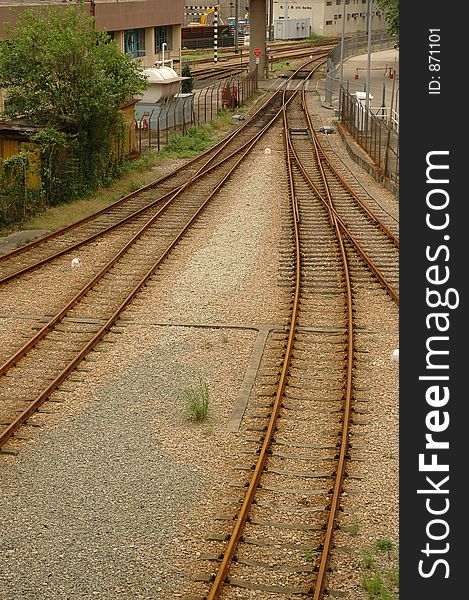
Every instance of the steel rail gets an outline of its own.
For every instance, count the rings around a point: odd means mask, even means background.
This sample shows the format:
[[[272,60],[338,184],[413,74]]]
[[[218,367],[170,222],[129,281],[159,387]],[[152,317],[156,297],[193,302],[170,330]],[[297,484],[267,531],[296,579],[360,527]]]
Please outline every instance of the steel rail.
[[[197,217],[250,151],[257,142],[278,118],[282,111],[283,106],[274,117],[256,134],[243,147],[244,151],[237,161],[218,183],[195,213],[164,251],[156,262],[106,322],[91,339],[54,379],[29,405],[25,410],[4,429],[0,435],[0,448],[27,421],[68,376],[91,350],[96,346],[116,321],[122,312],[154,273],[167,255],[178,242]],[[86,294],[109,270],[148,229],[173,200],[172,197],[139,231],[101,271],[58,313],[30,340],[12,357],[7,360],[0,368],[0,375],[4,374],[57,325],[70,309],[78,303]],[[177,190],[174,196],[179,195],[197,179],[207,174],[202,172],[192,178]],[[230,157],[239,153],[239,149],[231,154]],[[214,169],[218,165],[214,165],[209,170]]]
[[[243,150],[249,142],[247,142],[213,165],[209,166],[229,144],[233,140],[235,136],[230,136],[217,151],[215,155],[209,158],[188,181],[173,189],[162,196],[113,224],[90,236],[50,255],[22,269],[0,278],[0,284],[4,284],[25,274],[31,272],[53,260],[69,253],[89,243],[103,235],[114,230],[156,206],[182,189],[191,181],[201,177],[205,174],[218,167],[224,162]],[[261,109],[256,112],[256,116],[282,92],[277,91]],[[280,111],[273,118],[274,120],[278,118]],[[34,242],[26,248],[30,250]],[[4,256],[11,257],[14,252]],[[148,188],[141,188],[141,192]],[[96,216],[102,214],[101,210]],[[240,128],[236,133],[241,132]],[[266,126],[271,126],[269,122]],[[112,205],[111,209],[116,205]]]
[[[177,189],[168,193],[164,197],[169,197],[165,204],[150,219],[101,270],[81,291],[77,293],[73,299],[46,324],[29,340],[0,366],[0,376],[15,364],[54,327],[75,304],[98,282],[108,270],[112,267],[145,232],[165,212],[181,193],[197,181],[212,171],[219,167],[222,163],[240,153],[244,151],[243,157],[251,148],[253,144],[257,142],[279,117],[281,113],[281,108],[264,127],[242,146],[230,154],[221,161],[210,167],[206,170],[201,169],[186,182]],[[104,231],[91,237],[93,239],[106,232]],[[57,254],[65,254],[71,250],[68,249]],[[138,213],[142,212],[149,207],[145,207],[145,209],[140,209]],[[128,217],[124,220],[128,220],[132,217]]]
[[[242,155],[217,184],[206,199],[163,252],[158,259],[137,284],[132,291],[79,352],[41,393],[31,401],[28,407],[0,433],[0,448],[15,433],[61,384],[83,359],[99,342],[117,320],[120,315],[159,267],[162,262],[197,218],[202,211],[250,151],[260,138],[276,119],[274,119],[250,140]],[[65,315],[91,288],[106,273],[153,224],[159,213],[156,214],[139,231],[126,245],[100,272],[82,291],[47,324],[17,353],[18,357],[12,365],[12,356],[0,369],[0,374],[5,374],[5,365],[10,368],[56,325]],[[185,186],[189,188],[189,181]],[[183,192],[178,190],[177,194]],[[170,201],[165,204],[169,205]]]
[[[311,118],[306,103],[305,91],[303,88],[302,95],[302,106],[315,147],[319,149],[317,155],[319,161],[319,151],[323,159],[341,184],[349,193],[359,205],[363,209],[370,219],[373,222],[388,236],[396,247],[399,248],[399,238],[386,227],[382,222],[363,202],[344,180],[340,175],[323,150],[321,146],[316,132],[314,129]]]
[[[357,251],[369,267],[380,283],[393,300],[399,305],[399,295],[390,282],[388,281],[379,268],[369,256],[347,226],[334,207],[329,205],[328,201],[322,195],[315,185],[306,169],[292,144],[290,148],[296,163],[306,181],[319,200],[327,207],[329,211],[334,217],[343,232],[349,239]]]
[[[261,103],[257,110],[239,127],[199,155],[169,173],[146,185],[128,194],[106,207],[86,217],[46,235],[36,239],[20,247],[0,256],[0,262],[6,261],[13,257],[23,253],[45,242],[60,236],[100,216],[133,198],[141,193],[157,187],[178,173],[186,170],[195,163],[216,150],[217,154],[209,159],[200,169],[206,168],[228,144],[232,139],[236,137],[248,127],[252,126],[253,122],[275,98],[278,91]],[[174,190],[170,191],[175,191],[181,186],[175,186]],[[69,248],[72,249],[76,248],[76,245]]]
[[[347,333],[346,383],[344,401],[344,411],[338,462],[329,513],[318,572],[313,594],[313,600],[321,600],[323,596],[327,571],[330,559],[330,553],[337,515],[339,509],[344,477],[350,424],[352,397],[353,374],[354,338],[352,289],[346,250],[338,221],[333,209],[333,201],[322,164],[318,164],[324,181],[332,224],[335,230],[340,249],[345,278],[346,289]],[[292,148],[291,138],[289,144]]]
[[[289,191],[292,207],[295,253],[295,286],[289,328],[288,338],[276,394],[267,428],[245,496],[216,575],[208,594],[205,600],[215,600],[219,598],[244,529],[265,465],[270,447],[276,427],[276,423],[282,402],[282,398],[286,385],[292,354],[299,306],[301,277],[301,261],[299,227],[299,214],[288,150],[286,118],[286,108],[299,90],[298,86],[291,97],[286,99],[284,91],[283,117],[284,121],[284,133],[287,152],[287,166],[289,173]],[[319,63],[310,73],[306,79],[307,80],[322,63]],[[295,72],[299,72],[313,61],[309,61]]]

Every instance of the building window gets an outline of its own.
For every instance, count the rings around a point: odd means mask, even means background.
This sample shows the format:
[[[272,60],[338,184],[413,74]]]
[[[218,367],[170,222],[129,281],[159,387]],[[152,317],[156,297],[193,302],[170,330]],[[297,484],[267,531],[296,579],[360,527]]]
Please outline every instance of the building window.
[[[341,0],[336,0],[336,5],[341,5]]]
[[[162,44],[166,42],[166,50],[172,50],[172,26],[159,26],[155,28],[155,52],[157,53],[162,50]]]
[[[125,30],[124,35],[124,43],[125,53],[129,54],[134,58],[145,56],[145,29],[143,28],[137,29]]]
[[[327,20],[325,24],[326,24],[326,26],[328,25],[332,25],[332,20]]]
[[[332,4],[332,0],[328,1],[326,3],[327,6],[331,6]]]

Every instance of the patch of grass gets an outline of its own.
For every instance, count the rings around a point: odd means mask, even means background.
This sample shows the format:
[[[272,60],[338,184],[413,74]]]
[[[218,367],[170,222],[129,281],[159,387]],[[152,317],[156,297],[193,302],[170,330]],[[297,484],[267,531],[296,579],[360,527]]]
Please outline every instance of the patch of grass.
[[[383,582],[379,573],[374,573],[369,575],[362,577],[361,583],[362,587],[366,590],[370,599],[377,598],[378,594],[381,594]]]
[[[374,564],[374,559],[372,555],[369,551],[364,551],[362,559],[363,565],[365,569],[371,569]]]
[[[213,435],[214,431],[213,425],[212,424],[208,424],[208,425],[204,427],[202,431],[202,435],[205,437],[209,437]]]
[[[362,571],[361,586],[367,592],[369,600],[395,600],[399,587],[399,569],[394,567],[388,568],[387,563],[383,561],[382,553],[386,551],[391,559],[391,552],[394,548],[392,541],[386,538],[380,538],[375,541],[371,548],[363,553],[362,558]]]
[[[303,558],[304,560],[309,562],[313,562],[317,559],[318,555],[318,552],[313,550],[307,549],[303,551]]]
[[[391,551],[393,548],[393,544],[391,540],[387,538],[381,538],[376,541],[374,545],[374,549],[378,551],[385,552],[389,555]]]
[[[228,341],[229,337],[227,333],[223,333],[221,337],[222,344],[223,343],[225,344],[228,343]]]
[[[200,375],[197,382],[197,383],[184,389],[179,396],[183,402],[188,419],[195,422],[203,422],[207,419],[209,406],[209,392],[208,383]]]
[[[180,158],[193,158],[211,146],[215,141],[213,130],[210,126],[205,124],[197,127],[190,127],[184,135],[178,133],[172,136],[171,140],[163,149],[158,152],[159,156],[163,157]]]
[[[316,40],[325,40],[329,38],[327,36],[323,36],[318,34],[312,33],[309,37],[308,39],[311,40],[315,41]]]
[[[357,535],[357,534],[359,530],[359,523],[357,519],[355,518],[352,524],[349,529],[349,534],[353,536]]]
[[[131,193],[135,191],[141,187],[139,184],[139,182],[134,179],[132,179],[129,183],[128,191]]]
[[[398,587],[399,585],[400,578],[399,569],[395,568],[391,568],[388,574],[388,579],[391,585]]]
[[[202,348],[205,350],[211,350],[213,347],[213,343],[208,341],[202,344]]]

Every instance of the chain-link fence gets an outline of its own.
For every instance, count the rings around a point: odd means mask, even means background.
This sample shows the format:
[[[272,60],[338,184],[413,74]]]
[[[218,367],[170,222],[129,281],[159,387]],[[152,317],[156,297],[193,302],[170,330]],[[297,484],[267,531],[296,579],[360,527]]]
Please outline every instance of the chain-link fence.
[[[342,88],[340,101],[341,109],[341,122],[359,145],[369,154],[380,170],[382,176],[394,180],[397,184],[399,180],[399,143],[398,120],[392,111],[378,110],[374,115],[359,99]]]
[[[150,148],[155,148],[159,150],[170,141],[171,135],[177,132],[184,134],[189,127],[209,122],[223,109],[233,110],[243,105],[258,88],[258,74],[256,70],[245,76],[237,78],[233,77],[228,78],[205,88],[195,90],[193,94],[180,94],[172,101],[165,104],[157,104],[145,111],[139,119],[135,121],[136,132],[136,149],[139,154]]]

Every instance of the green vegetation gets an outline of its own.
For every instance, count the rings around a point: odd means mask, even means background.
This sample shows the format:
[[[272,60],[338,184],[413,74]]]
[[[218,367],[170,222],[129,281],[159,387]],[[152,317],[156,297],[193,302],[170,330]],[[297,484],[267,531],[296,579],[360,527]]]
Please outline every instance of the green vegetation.
[[[388,32],[392,34],[399,34],[399,20],[400,16],[399,9],[399,0],[377,0],[377,5],[379,9],[383,11],[385,19],[387,23],[388,27]]]
[[[376,541],[374,545],[375,550],[383,552],[387,552],[388,556],[389,556],[392,549],[393,549],[393,545],[392,541],[387,538],[381,538]]]
[[[98,211],[115,202],[129,193],[130,189],[139,188],[156,180],[159,175],[151,167],[161,162],[158,158],[156,152],[151,152],[135,160],[124,160],[122,167],[122,175],[107,186],[99,189],[89,196],[69,203],[50,207],[40,206],[41,211],[32,216],[24,215],[21,225],[26,229],[32,229],[55,230],[86,217]],[[16,227],[0,227],[0,233],[5,234],[10,233]],[[29,196],[27,201],[31,202]]]
[[[396,600],[398,594],[399,582],[399,570],[393,566],[388,565],[391,559],[395,560],[397,558],[390,555],[394,548],[392,541],[387,538],[381,538],[376,540],[371,549],[366,550],[363,554],[362,559],[362,569],[361,586],[367,592],[369,600]]]
[[[318,552],[310,549],[305,549],[303,552],[303,559],[308,562],[314,562],[317,558],[319,554]]]
[[[191,69],[188,63],[184,63],[181,73],[183,77],[189,77],[189,79],[185,80],[182,81],[181,88],[181,92],[184,93],[188,93],[192,92],[193,88],[193,82]]]
[[[374,564],[374,560],[373,555],[368,551],[364,551],[362,559],[363,565],[365,569],[371,569],[371,568]]]
[[[228,111],[220,111],[211,123],[189,128],[184,135],[177,133],[172,136],[169,143],[158,153],[160,157],[183,158],[193,158],[210,147],[220,138],[220,134],[226,133],[229,129],[233,127],[233,122],[231,115]]]
[[[349,529],[349,534],[353,536],[357,535],[357,534],[359,530],[359,523],[357,519],[355,518],[352,524]]]
[[[209,406],[209,391],[208,384],[200,375],[196,384],[186,387],[181,393],[179,397],[184,403],[186,414],[188,419],[195,422],[203,422],[207,419]]]
[[[84,196],[102,186],[108,185],[121,171],[124,160],[123,154],[124,124],[120,107],[147,87],[147,80],[140,66],[127,55],[123,53],[105,32],[95,32],[94,19],[85,14],[83,7],[66,6],[62,11],[49,8],[22,11],[14,27],[6,25],[10,41],[0,45],[0,85],[7,93],[5,116],[11,119],[19,119],[42,128],[30,138],[34,145],[29,150],[37,154],[38,187],[35,191],[44,205],[53,205]],[[34,212],[31,206],[25,206],[25,216]],[[22,201],[28,203],[30,194],[23,194]]]

